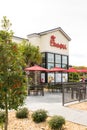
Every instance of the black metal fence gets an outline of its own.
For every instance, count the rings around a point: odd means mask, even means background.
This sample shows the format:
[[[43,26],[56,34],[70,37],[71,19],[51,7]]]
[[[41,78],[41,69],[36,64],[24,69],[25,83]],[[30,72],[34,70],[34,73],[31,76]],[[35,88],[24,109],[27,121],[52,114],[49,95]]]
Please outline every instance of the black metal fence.
[[[62,91],[62,83],[58,83],[52,82],[53,83],[48,83],[46,87],[47,88],[49,92],[57,92]]]
[[[63,92],[63,105],[67,103],[74,102],[75,101],[79,101],[86,100],[87,98],[87,83],[86,82],[82,83],[84,82],[70,82],[68,83],[64,83],[62,84]]]
[[[28,95],[32,95],[30,94],[36,95],[40,95],[44,96],[44,84],[40,84],[36,85],[28,86]]]

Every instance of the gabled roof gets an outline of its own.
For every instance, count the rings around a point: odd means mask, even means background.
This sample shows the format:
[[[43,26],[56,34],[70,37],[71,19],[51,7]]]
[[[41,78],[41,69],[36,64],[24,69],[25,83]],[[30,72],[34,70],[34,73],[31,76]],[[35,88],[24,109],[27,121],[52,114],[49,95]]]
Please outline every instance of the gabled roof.
[[[27,40],[28,42],[28,39],[19,37],[18,36],[14,36],[12,37],[18,39],[23,40]]]
[[[30,37],[39,36],[45,35],[52,32],[59,31],[70,41],[71,41],[71,38],[65,33],[61,27],[57,27],[59,28],[56,28],[49,30],[38,33],[33,33],[26,36]]]

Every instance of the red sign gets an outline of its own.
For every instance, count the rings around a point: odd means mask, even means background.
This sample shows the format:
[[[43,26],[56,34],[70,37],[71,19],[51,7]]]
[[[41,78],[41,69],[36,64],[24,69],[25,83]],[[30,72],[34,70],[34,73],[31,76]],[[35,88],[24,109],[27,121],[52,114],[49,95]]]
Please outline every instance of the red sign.
[[[65,44],[59,43],[61,44],[57,43],[56,42],[55,40],[56,38],[53,34],[50,39],[50,46],[52,46],[62,49],[67,49],[66,44]]]

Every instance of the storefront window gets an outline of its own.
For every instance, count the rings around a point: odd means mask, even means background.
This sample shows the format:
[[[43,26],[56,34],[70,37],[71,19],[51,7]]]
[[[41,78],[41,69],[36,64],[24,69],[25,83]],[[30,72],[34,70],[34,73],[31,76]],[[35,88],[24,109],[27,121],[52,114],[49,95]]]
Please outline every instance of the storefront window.
[[[55,58],[55,63],[61,63],[61,55],[57,55],[56,53]]]
[[[67,64],[67,56],[62,56],[62,64]]]
[[[50,83],[54,82],[54,73],[48,73],[48,83]]]
[[[61,82],[62,81],[61,78],[61,73],[56,73],[55,76],[55,81],[57,82]]]
[[[48,69],[50,69],[54,67],[54,63],[48,63]]]
[[[55,67],[60,67],[61,69],[61,64],[55,64]]]
[[[68,80],[68,74],[66,73],[62,73],[62,82],[67,82]]]
[[[48,62],[54,62],[54,54],[50,53],[48,53]]]
[[[45,73],[41,73],[41,83],[45,83]]]
[[[45,68],[45,63],[42,63],[41,66]]]
[[[62,64],[62,68],[67,69],[67,65],[66,64]]]
[[[45,68],[45,67],[49,69],[56,67],[58,67],[62,68],[67,69],[68,63],[68,56],[67,55],[63,55],[55,53],[46,52],[44,53],[43,51],[42,56],[42,62],[41,66]],[[68,78],[68,76],[65,72],[64,74],[60,72],[55,72],[57,73],[52,72],[54,73],[47,73],[41,74],[41,82],[66,82]]]

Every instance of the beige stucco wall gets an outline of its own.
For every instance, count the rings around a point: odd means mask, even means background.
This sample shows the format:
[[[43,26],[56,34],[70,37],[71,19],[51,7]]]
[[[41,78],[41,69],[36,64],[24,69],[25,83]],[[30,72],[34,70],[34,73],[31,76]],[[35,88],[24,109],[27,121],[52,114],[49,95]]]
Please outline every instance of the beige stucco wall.
[[[28,39],[22,38],[15,36],[13,36],[13,40],[12,38],[13,42],[20,43],[24,40],[28,41]]]
[[[49,52],[62,54],[67,55],[69,55],[69,42],[65,36],[58,30],[58,31],[53,32],[45,34],[46,35],[38,36],[40,35],[29,38],[29,43],[30,41],[33,45],[38,46],[40,47],[40,51],[43,52]],[[59,44],[61,43],[66,45],[67,49],[61,49],[56,47],[50,46],[50,38],[52,35],[56,36],[56,40],[55,38],[56,43],[60,43]]]
[[[13,36],[13,42],[19,43],[22,42],[23,39],[19,38],[20,37]]]
[[[41,40],[40,36],[35,36],[30,38],[29,39],[29,43],[30,43],[35,46],[40,46],[40,42],[41,44],[40,40]]]

